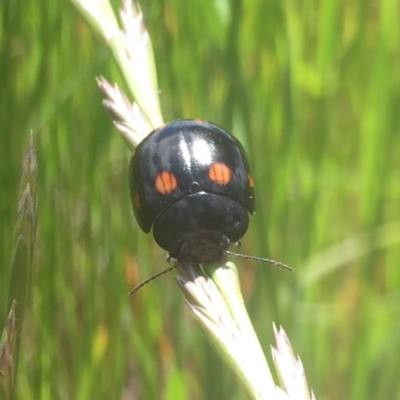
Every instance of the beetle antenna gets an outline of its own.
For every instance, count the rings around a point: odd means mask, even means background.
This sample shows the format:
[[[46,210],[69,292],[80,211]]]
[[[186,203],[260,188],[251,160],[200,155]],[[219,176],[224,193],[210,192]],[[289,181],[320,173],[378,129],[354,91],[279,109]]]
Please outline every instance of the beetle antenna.
[[[172,266],[156,274],[145,280],[139,284],[131,290],[130,290],[128,294],[129,296],[133,294],[143,287],[144,286],[154,280],[171,271],[177,267],[177,265]]]
[[[228,256],[234,256],[255,261],[267,263],[277,266],[290,271],[294,271],[294,269],[285,264],[282,263],[275,260],[254,256],[233,252],[224,249],[224,254]],[[132,295],[144,286],[154,280],[175,269],[179,265],[177,264],[164,270],[156,274],[145,280],[129,291],[128,295]]]
[[[274,260],[260,257],[247,255],[239,253],[232,252],[227,250],[224,250],[224,254],[230,256],[234,256],[238,257],[252,260],[260,262],[268,263],[282,268],[290,271],[294,271],[294,269],[285,264],[282,263]]]

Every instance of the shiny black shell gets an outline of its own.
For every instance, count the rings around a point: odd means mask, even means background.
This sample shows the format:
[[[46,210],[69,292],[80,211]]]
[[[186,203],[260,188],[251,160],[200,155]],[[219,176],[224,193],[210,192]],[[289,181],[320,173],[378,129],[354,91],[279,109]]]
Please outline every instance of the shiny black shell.
[[[218,126],[209,122],[194,120],[175,120],[154,131],[139,144],[131,159],[129,171],[130,195],[135,216],[139,225],[144,232],[148,233],[152,226],[155,241],[173,257],[179,260],[188,259],[197,262],[216,261],[222,257],[223,250],[232,242],[236,242],[245,234],[249,222],[248,213],[254,213],[255,208],[253,182],[244,150],[240,143],[230,134]]]

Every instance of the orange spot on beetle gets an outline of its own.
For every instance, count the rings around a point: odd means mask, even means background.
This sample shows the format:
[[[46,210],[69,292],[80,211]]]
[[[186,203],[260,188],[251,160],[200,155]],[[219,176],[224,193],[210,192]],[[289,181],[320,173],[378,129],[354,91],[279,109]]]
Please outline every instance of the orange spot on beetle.
[[[222,185],[227,185],[229,182],[231,178],[231,169],[225,164],[221,162],[216,162],[211,165],[208,172],[209,178],[215,183]]]
[[[133,201],[134,205],[138,210],[140,207],[140,197],[138,192],[135,192],[133,196]]]
[[[174,175],[170,172],[166,171],[161,171],[156,177],[154,185],[156,189],[160,194],[165,195],[166,195],[172,192],[177,186],[177,181]]]
[[[249,174],[247,175],[248,183],[249,187],[253,188],[254,186],[254,184],[252,176]]]

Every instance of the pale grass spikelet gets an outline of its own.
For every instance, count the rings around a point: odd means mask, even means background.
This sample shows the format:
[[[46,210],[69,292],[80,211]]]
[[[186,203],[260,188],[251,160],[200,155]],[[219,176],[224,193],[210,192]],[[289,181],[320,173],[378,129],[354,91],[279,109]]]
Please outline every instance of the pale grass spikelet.
[[[134,5],[132,1],[128,0],[122,0],[122,7],[119,12],[123,30],[123,39],[127,53],[129,59],[133,62],[142,56],[147,57],[147,47],[151,44],[149,36],[144,24],[143,15]],[[144,65],[140,63],[136,63],[135,67],[143,67]]]
[[[282,388],[282,399],[293,400],[315,400],[314,393],[309,391],[304,369],[300,358],[295,356],[288,337],[281,326],[278,331],[274,323],[273,328],[275,339],[275,347],[270,348],[272,355],[276,370],[277,370]]]
[[[144,24],[142,14],[131,0],[124,0],[120,14],[122,29],[120,27],[110,4],[108,0],[71,0],[81,12],[91,26],[104,41],[110,49],[119,68],[135,101],[151,127],[150,131],[159,126],[163,123],[158,94],[158,87],[153,52],[150,39]],[[130,126],[128,121],[122,125]],[[119,113],[124,114],[124,110]]]
[[[117,19],[108,0],[71,0],[79,10],[83,16],[87,19],[94,31],[107,42],[113,40],[119,33],[119,28]]]
[[[160,126],[163,122],[159,101],[157,78],[152,46],[150,38],[144,23],[142,11],[130,0],[123,0],[120,12],[120,17],[122,25],[122,40],[127,60],[127,74],[131,75],[132,83],[131,90],[137,101],[144,113],[148,118],[153,128]]]
[[[237,304],[232,308],[232,302],[237,303],[238,297],[241,303],[241,293],[234,293],[237,289],[236,273],[231,262],[225,267],[217,268],[218,282],[223,282],[223,289],[211,278],[204,276],[200,268],[192,267],[179,268],[178,281],[186,298],[186,302],[193,314],[205,331],[211,342],[226,364],[233,372],[251,398],[258,399],[266,398],[275,392],[275,388],[269,368],[256,336],[251,333],[253,327],[246,322],[246,318],[236,318],[241,311]]]
[[[15,365],[16,330],[16,324],[15,315],[16,303],[15,299],[12,303],[0,340],[0,394],[6,398],[11,398],[11,394],[13,390],[14,383]]]
[[[199,267],[192,267],[178,268],[179,275],[177,279],[186,298],[187,305],[206,333],[214,347],[226,364],[232,371],[252,399],[301,400],[315,400],[314,395],[309,393],[303,367],[300,359],[294,357],[290,343],[282,327],[278,332],[273,325],[276,343],[276,348],[272,348],[272,355],[278,374],[281,378],[280,386],[274,383],[271,372],[246,310],[240,290],[238,274],[234,264],[227,262],[224,267],[216,268],[212,274],[212,278],[205,276]]]
[[[104,96],[103,105],[109,111],[113,118],[113,123],[121,134],[130,149],[133,150],[152,129],[148,121],[144,116],[137,103],[131,104],[126,96],[119,87],[118,85],[109,83],[104,77],[98,77],[96,80],[99,88],[102,92]]]

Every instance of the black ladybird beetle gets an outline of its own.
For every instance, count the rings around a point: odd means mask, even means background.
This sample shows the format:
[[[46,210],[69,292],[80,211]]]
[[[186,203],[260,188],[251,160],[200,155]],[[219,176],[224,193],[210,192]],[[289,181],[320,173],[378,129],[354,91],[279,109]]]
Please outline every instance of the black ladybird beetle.
[[[153,236],[158,245],[168,251],[170,257],[177,259],[178,264],[220,261],[231,243],[239,242],[247,230],[249,221],[249,213],[254,214],[255,206],[253,182],[245,152],[241,144],[230,134],[220,127],[212,123],[199,120],[176,120],[166,124],[149,134],[138,146],[131,159],[129,171],[130,193],[134,214],[141,229],[147,233],[153,228]]]

